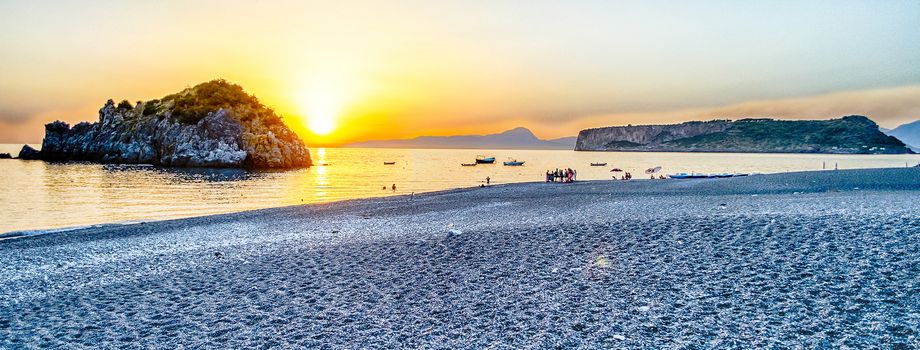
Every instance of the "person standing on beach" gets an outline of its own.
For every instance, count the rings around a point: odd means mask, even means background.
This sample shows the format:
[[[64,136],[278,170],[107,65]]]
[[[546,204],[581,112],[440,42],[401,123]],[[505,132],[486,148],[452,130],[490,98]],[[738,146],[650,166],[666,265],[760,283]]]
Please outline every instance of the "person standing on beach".
[[[396,191],[396,187],[395,183],[393,183],[391,189],[392,187],[392,191]]]
[[[490,177],[487,176],[486,179],[486,184],[489,185],[490,183]]]

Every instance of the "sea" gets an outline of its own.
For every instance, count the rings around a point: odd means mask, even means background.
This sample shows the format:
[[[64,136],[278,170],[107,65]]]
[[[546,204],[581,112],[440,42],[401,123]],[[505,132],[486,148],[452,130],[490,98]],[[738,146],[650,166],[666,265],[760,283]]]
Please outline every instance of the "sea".
[[[656,175],[678,173],[776,173],[798,171],[915,166],[920,162],[920,155],[872,155],[606,152],[579,152],[564,150],[495,150],[314,148],[310,152],[315,165],[308,168],[279,171],[250,171],[238,169],[184,169],[131,165],[113,165],[78,162],[50,163],[39,161],[0,160],[3,185],[0,189],[0,233],[19,231],[40,232],[108,223],[132,223],[312,203],[325,203],[351,199],[425,193],[433,191],[482,186],[489,179],[489,185],[544,181],[546,171],[561,168],[575,168],[578,180],[609,180],[624,173],[611,171],[614,167],[633,174],[633,181],[648,180],[647,169],[661,167]],[[461,167],[461,163],[473,163],[477,155],[495,156],[496,164]],[[16,155],[22,145],[0,144],[0,151]],[[523,166],[505,166],[501,163],[511,159],[525,162]],[[607,163],[592,167],[591,163]]]

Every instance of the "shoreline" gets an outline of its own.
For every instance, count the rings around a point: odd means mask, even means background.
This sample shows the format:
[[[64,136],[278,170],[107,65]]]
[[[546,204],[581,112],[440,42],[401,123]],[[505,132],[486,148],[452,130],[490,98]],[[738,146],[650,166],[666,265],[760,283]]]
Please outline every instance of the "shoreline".
[[[396,196],[274,208],[122,226],[108,226],[0,241],[0,347],[147,347],[228,348],[333,346],[342,348],[497,347],[661,348],[666,347],[861,347],[913,344],[920,329],[912,319],[920,310],[913,288],[920,252],[920,168],[897,168],[782,173],[738,178],[659,181],[583,181],[570,184],[523,183],[449,190],[413,196]]]
[[[0,232],[0,242],[5,240],[26,238],[46,235],[71,233],[78,231],[121,227],[134,225],[155,224],[161,222],[167,222],[198,219],[212,217],[230,216],[248,213],[305,206],[317,206],[342,204],[355,201],[377,201],[383,199],[393,199],[442,194],[446,194],[483,189],[477,186],[465,187],[406,194],[335,200],[336,201],[287,205],[254,209],[174,218],[160,218],[138,219],[110,222],[103,222],[83,225],[59,227],[44,229],[20,230]],[[614,182],[622,183],[674,181],[698,181],[725,180],[725,178],[674,179],[654,180],[643,178],[629,180],[614,180],[608,179],[580,180],[575,183]],[[830,171],[853,171],[899,169],[903,168],[891,167],[893,168],[870,168],[837,170],[833,169],[783,172],[775,173],[753,173],[748,176],[768,176],[807,173],[818,173]],[[546,184],[542,181],[500,183],[487,186],[487,187],[522,186]],[[573,185],[564,183],[555,183],[550,185]],[[909,169],[916,167],[905,167]],[[129,164],[127,166],[137,166]]]

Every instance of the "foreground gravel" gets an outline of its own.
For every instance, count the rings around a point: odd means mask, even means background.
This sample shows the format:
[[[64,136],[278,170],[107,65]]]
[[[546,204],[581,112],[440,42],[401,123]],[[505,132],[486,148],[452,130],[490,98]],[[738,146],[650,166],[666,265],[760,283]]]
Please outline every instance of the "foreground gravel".
[[[920,339],[920,168],[807,172],[724,179],[648,181],[598,181],[569,184],[518,184],[417,195],[261,210],[234,214],[120,226],[116,225],[0,241],[0,347],[5,348],[565,348],[919,348]]]

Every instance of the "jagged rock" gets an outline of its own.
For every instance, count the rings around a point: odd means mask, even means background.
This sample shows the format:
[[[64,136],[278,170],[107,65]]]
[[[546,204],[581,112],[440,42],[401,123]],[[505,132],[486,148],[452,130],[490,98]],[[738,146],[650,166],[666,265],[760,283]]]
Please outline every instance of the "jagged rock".
[[[39,151],[35,149],[28,145],[24,145],[19,153],[18,158],[24,160],[36,160],[41,159]]]
[[[288,168],[312,165],[309,153],[302,140],[288,128],[274,112],[259,103],[255,97],[249,96],[237,85],[220,80],[214,80],[157,100],[139,103],[134,107],[125,102],[117,105],[110,99],[99,111],[99,121],[94,123],[81,122],[72,128],[66,123],[59,121],[47,124],[40,157],[46,160],[80,160],[109,163],[144,164],[179,167],[219,167]]]
[[[10,153],[0,153],[0,159],[11,159],[12,157]]]
[[[605,151],[744,152],[798,153],[885,154],[913,153],[904,143],[879,131],[876,123],[864,116],[848,116],[837,119],[827,120],[778,120],[768,119],[716,120],[704,122],[695,121],[672,125],[652,125],[608,127],[582,130],[576,142],[576,151]]]

